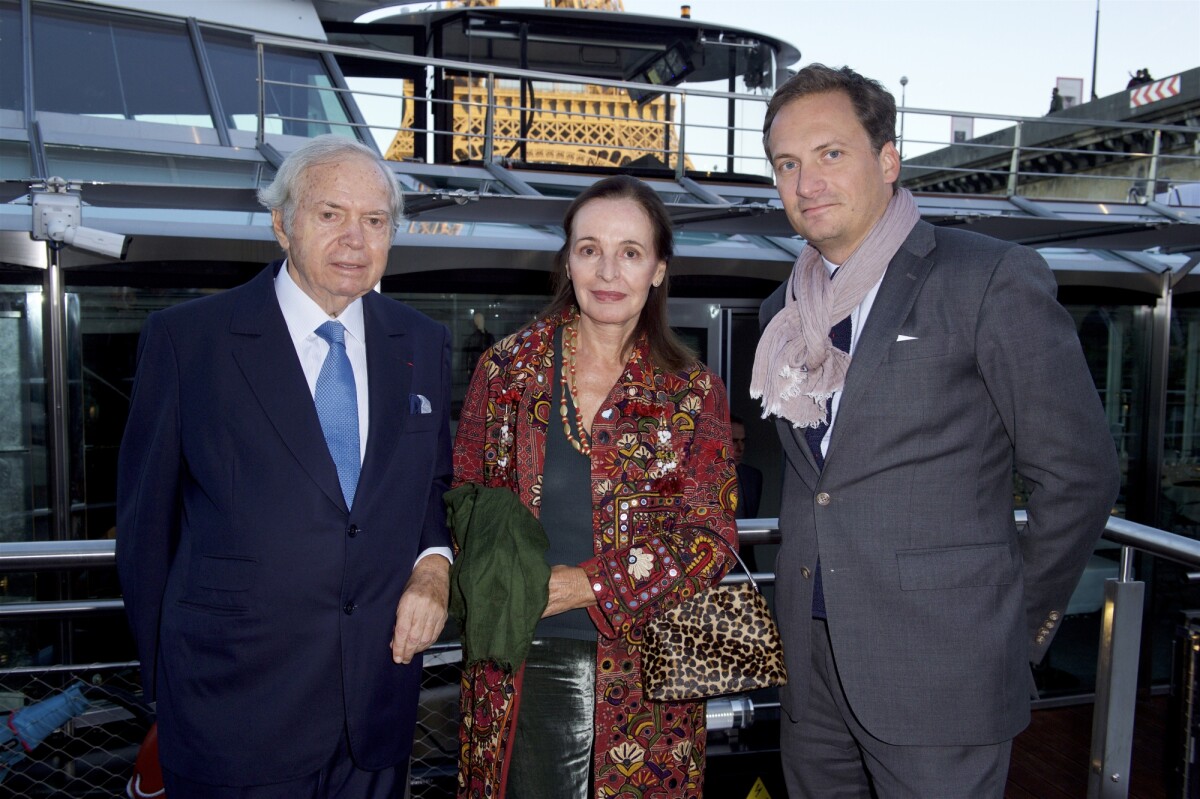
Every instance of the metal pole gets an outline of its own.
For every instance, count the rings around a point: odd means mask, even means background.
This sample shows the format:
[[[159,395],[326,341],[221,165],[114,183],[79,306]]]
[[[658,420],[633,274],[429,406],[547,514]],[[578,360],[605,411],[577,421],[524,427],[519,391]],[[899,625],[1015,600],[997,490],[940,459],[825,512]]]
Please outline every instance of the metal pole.
[[[908,83],[908,76],[901,76],[900,81],[902,89],[902,94],[900,114],[899,156],[902,162],[904,155],[904,141],[906,94],[906,87]]]
[[[258,119],[257,144],[261,146],[265,141],[265,109],[266,105],[265,96],[265,82],[264,47],[260,42],[257,46],[258,78]]]
[[[737,51],[731,51],[728,73],[728,91],[730,96],[727,101],[727,159],[726,172],[731,175],[735,170],[735,162],[734,155],[736,147],[736,102],[733,96],[736,91],[736,84],[737,72],[736,68],[737,60]]]
[[[1098,43],[1100,20],[1100,0],[1096,1],[1096,14],[1094,36],[1093,59],[1093,65],[1091,83],[1091,99],[1096,100],[1098,96],[1096,89],[1097,61],[1098,57]]]
[[[1160,278],[1160,295],[1154,307],[1150,309],[1145,332],[1149,334],[1149,344],[1143,355],[1147,364],[1147,379],[1144,391],[1145,407],[1138,444],[1140,452],[1135,455],[1142,465],[1136,477],[1132,470],[1129,477],[1127,511],[1131,520],[1154,525],[1160,519],[1162,474],[1167,455],[1165,443],[1166,433],[1167,384],[1171,351],[1171,329],[1174,314],[1172,276],[1167,270]]]
[[[1123,546],[1121,578],[1106,580],[1093,720],[1088,792],[1088,799],[1124,799],[1128,794],[1143,608],[1145,583],[1130,580],[1133,550]]]
[[[494,162],[494,155],[495,101],[495,73],[489,73],[487,77],[487,103],[485,123],[485,138],[483,159],[485,163],[490,164]]]
[[[1153,146],[1147,180],[1148,184],[1142,202],[1147,202],[1154,198],[1158,172],[1159,160],[1161,150],[1162,134],[1162,130],[1154,130]]]
[[[678,142],[678,153],[675,172],[676,179],[682,179],[686,173],[685,167],[686,141],[686,94],[678,94],[679,102]],[[668,103],[670,98],[667,97]]]
[[[1014,127],[1014,139],[1007,185],[1007,192],[1008,196],[1015,196],[1018,182],[1019,164],[1021,141],[1021,136],[1023,123],[1018,121]]]
[[[61,243],[48,242],[48,267],[44,282],[45,302],[44,313],[47,378],[48,382],[47,400],[49,417],[47,428],[47,445],[50,469],[50,496],[51,524],[50,537],[54,539],[71,538],[70,510],[71,506],[70,488],[69,405],[68,392],[65,295],[60,258]]]

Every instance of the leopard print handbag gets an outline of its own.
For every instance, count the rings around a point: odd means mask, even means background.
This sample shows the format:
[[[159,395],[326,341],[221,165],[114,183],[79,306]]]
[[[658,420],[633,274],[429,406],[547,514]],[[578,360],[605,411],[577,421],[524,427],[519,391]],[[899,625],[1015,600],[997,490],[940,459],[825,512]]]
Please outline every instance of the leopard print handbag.
[[[787,678],[780,635],[766,602],[747,567],[728,542],[718,538],[730,551],[750,580],[746,583],[714,586],[650,620],[644,627],[642,670],[645,695],[655,701],[686,701],[786,684]]]

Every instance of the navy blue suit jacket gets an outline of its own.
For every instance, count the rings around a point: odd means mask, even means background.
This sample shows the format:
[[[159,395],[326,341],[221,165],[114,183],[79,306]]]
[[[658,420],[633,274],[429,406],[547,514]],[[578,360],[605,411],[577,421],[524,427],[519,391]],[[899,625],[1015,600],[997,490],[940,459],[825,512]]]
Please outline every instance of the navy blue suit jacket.
[[[353,510],[348,512],[305,378],[274,292],[278,261],[242,287],[151,314],[143,331],[131,410],[119,460],[117,561],[128,613],[142,662],[146,697],[157,700],[163,766],[199,782],[233,785],[262,784],[310,774],[329,760],[345,724],[356,765],[370,770],[404,764],[410,752],[422,664],[394,665],[389,646],[398,602],[420,550],[450,544],[441,500],[451,474],[449,433],[450,377],[449,334],[445,327],[400,303],[372,292],[363,297],[369,384],[369,438]],[[426,397],[433,412],[421,415],[414,394]]]

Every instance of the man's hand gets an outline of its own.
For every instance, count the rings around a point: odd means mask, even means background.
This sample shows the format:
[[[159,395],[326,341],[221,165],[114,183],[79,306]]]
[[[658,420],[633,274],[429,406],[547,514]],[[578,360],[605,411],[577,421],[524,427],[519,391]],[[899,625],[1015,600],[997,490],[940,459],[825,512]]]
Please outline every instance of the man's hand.
[[[433,554],[422,559],[415,566],[397,606],[395,627],[391,644],[393,660],[399,664],[409,664],[416,654],[428,648],[440,635],[447,617],[450,563],[444,556]]]

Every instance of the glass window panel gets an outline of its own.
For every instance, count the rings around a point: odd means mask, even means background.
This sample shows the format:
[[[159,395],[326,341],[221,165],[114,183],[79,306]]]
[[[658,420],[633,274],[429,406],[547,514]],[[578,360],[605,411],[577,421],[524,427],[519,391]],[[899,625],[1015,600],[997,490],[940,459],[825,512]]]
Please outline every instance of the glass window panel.
[[[1170,343],[1164,439],[1164,455],[1160,509],[1161,526],[1165,529],[1195,538],[1200,537],[1200,308],[1177,307],[1173,316]]]
[[[452,347],[452,417],[456,422],[473,371],[482,352],[496,341],[528,324],[549,300],[549,296],[529,296],[461,293],[429,294],[384,292],[388,296],[400,300],[450,328]]]
[[[23,82],[20,78],[23,72],[23,54],[20,8],[15,2],[0,2],[0,74],[6,77],[0,81],[0,108],[21,111],[23,107]]]
[[[94,180],[127,183],[139,183],[246,188],[257,187],[264,165],[249,161],[237,161],[166,154],[105,150],[83,147],[47,145],[45,149],[50,174],[68,175],[73,180]]]
[[[405,172],[397,173],[397,178],[407,190],[419,191],[444,190],[463,190],[482,194],[510,196],[514,193],[511,189],[482,170],[464,169],[449,173],[437,173]]]
[[[108,538],[115,535],[115,514],[117,457],[128,414],[136,363],[137,346],[142,325],[149,313],[208,293],[200,288],[148,288],[125,286],[76,286],[69,289],[78,306],[79,329],[76,337],[82,390],[77,395],[83,407],[78,415],[82,420],[85,497],[77,498],[83,500],[83,538]],[[203,278],[194,277],[186,282],[203,283]],[[160,279],[173,280],[165,272]]]
[[[36,6],[33,23],[33,47],[36,103],[39,111],[46,111],[212,128],[213,123],[194,54],[184,25],[82,12],[79,8],[64,9]]]
[[[761,236],[749,235],[686,231],[677,231],[675,238],[676,247],[683,246],[700,246],[712,248],[719,247],[743,249],[749,246],[777,253],[779,249]]]
[[[1067,308],[1074,319],[1086,360],[1101,399],[1118,454],[1122,478],[1122,490],[1117,499],[1117,512],[1124,516],[1129,464],[1140,446],[1140,427],[1145,410],[1142,399],[1145,382],[1145,374],[1138,353],[1143,342],[1142,334],[1144,309],[1136,306],[1068,304]]]
[[[1140,431],[1145,411],[1142,404],[1145,376],[1142,366],[1143,358],[1137,357],[1144,342],[1143,308],[1139,306],[1064,302],[1066,308],[1073,318],[1088,367],[1099,394],[1118,453],[1121,473],[1121,490],[1114,508],[1118,515],[1124,516],[1129,465],[1141,446]],[[1030,490],[1019,475],[1014,474],[1014,500],[1016,508],[1025,508]]]
[[[1147,523],[1190,538],[1200,538],[1200,377],[1200,308],[1195,295],[1180,295],[1172,311],[1168,346],[1163,451],[1157,520],[1149,519]],[[1171,676],[1172,652],[1177,626],[1184,614],[1200,607],[1200,585],[1188,577],[1189,568],[1163,558],[1142,561],[1139,576],[1153,581],[1146,594],[1153,615],[1144,634],[1150,637],[1151,680],[1162,681]]]
[[[1,141],[0,146],[0,180],[23,181],[33,178],[29,146],[27,142],[21,141]]]
[[[353,129],[347,125],[349,116],[320,58],[314,53],[267,50],[264,54],[264,64],[268,83],[266,97],[266,133],[310,137],[330,133],[354,137]],[[258,96],[258,71],[256,50],[249,38],[208,30],[204,30],[205,45],[227,123],[231,129],[257,132]]]
[[[354,99],[381,153],[386,153],[395,160],[399,160],[401,155],[409,158],[413,156],[411,143],[403,153],[391,153],[393,143],[402,148],[405,136],[400,129],[413,127],[411,93],[411,82],[392,78],[346,77],[347,84],[354,92]],[[412,132],[406,135],[411,138]]]
[[[41,295],[37,286],[0,286],[0,541],[25,541],[46,537],[48,475],[46,469],[44,384],[40,377],[42,358]]]

